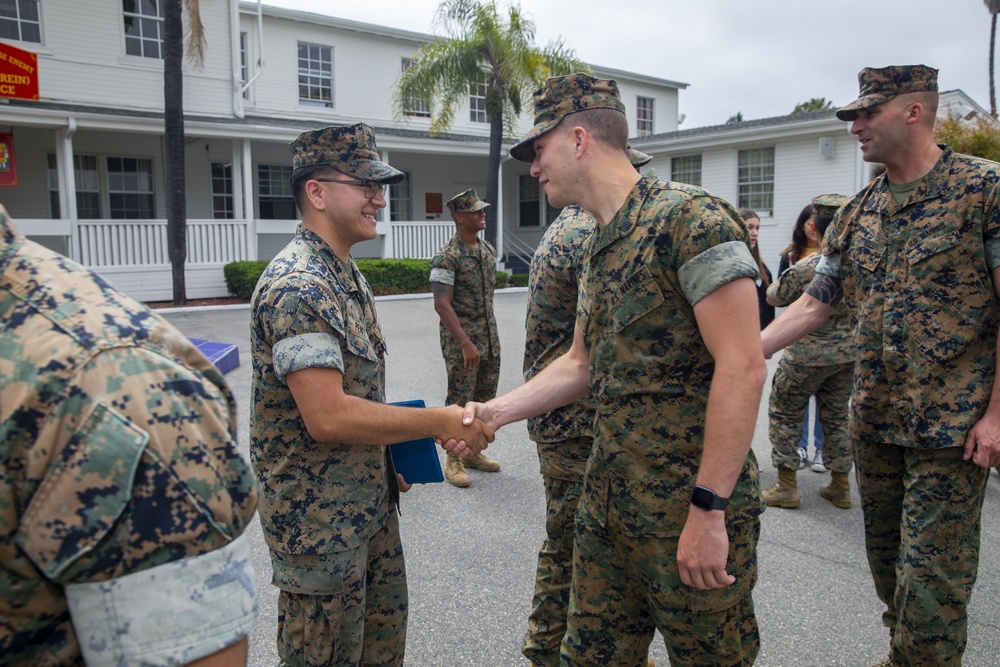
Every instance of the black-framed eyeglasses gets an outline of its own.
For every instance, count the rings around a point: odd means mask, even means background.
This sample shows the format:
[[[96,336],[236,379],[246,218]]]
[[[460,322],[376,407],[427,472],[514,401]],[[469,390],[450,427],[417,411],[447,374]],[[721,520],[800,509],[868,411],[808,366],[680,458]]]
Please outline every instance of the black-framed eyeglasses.
[[[387,187],[387,183],[367,180],[363,181],[356,180],[334,179],[329,179],[317,178],[313,180],[320,182],[329,182],[345,184],[363,187],[365,197],[369,199],[373,199],[380,193],[384,195]]]

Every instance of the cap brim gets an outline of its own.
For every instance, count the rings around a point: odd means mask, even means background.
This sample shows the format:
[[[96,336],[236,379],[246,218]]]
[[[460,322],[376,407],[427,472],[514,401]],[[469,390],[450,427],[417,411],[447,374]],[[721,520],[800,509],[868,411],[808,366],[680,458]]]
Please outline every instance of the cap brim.
[[[626,147],[626,153],[632,165],[637,168],[644,166],[652,161],[653,157],[649,155],[636,150],[630,147]]]
[[[891,97],[881,94],[877,95],[871,95],[858,98],[857,100],[836,111],[836,116],[839,120],[846,121],[854,121],[857,117],[860,111],[879,105],[887,101]]]
[[[562,118],[546,121],[537,124],[517,143],[509,149],[509,155],[516,160],[529,163],[533,162],[535,155],[535,151],[533,146],[533,142],[559,124]]]
[[[361,160],[348,163],[343,162],[329,165],[345,174],[364,181],[375,181],[384,183],[395,184],[401,182],[406,177],[404,173],[383,162],[375,160]]]

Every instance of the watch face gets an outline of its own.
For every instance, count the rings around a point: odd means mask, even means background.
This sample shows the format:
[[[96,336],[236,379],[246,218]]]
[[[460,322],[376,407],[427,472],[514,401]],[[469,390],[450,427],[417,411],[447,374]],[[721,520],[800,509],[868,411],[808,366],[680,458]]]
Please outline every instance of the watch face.
[[[713,490],[701,486],[697,486],[692,490],[691,499],[691,504],[703,510],[720,510],[725,508],[729,500],[719,497]]]
[[[715,494],[704,487],[696,486],[692,492],[691,503],[697,507],[704,509],[710,508]]]

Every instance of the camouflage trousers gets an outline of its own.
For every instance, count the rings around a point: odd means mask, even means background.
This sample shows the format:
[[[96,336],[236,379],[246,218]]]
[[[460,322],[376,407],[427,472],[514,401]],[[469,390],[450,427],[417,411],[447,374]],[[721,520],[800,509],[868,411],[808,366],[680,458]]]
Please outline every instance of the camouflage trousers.
[[[275,572],[272,584],[279,586],[277,644],[281,667],[403,667],[407,625],[408,600],[405,567],[396,514],[390,511],[387,523],[366,543],[357,549],[329,554],[311,555],[294,555],[271,552]]]
[[[575,517],[583,486],[582,474],[575,481],[546,475],[543,479],[546,499],[546,538],[539,552],[532,607],[528,622],[529,627],[522,644],[522,652],[531,664],[547,667],[558,667],[560,647],[566,628],[572,570],[573,540]],[[593,438],[587,437],[557,443],[573,450],[584,446],[589,451]],[[544,443],[539,443],[540,452]]]
[[[704,591],[689,587],[681,581],[676,560],[679,537],[629,536],[609,519],[604,526],[580,510],[577,519],[567,631],[561,649],[561,666],[645,667],[648,648],[656,629],[661,631],[672,667],[692,666],[745,667],[753,664],[761,646],[751,593],[757,577],[756,546],[760,530],[759,520],[726,526],[730,542],[726,570],[737,578],[732,586]]]
[[[500,372],[500,356],[485,357],[481,357],[478,367],[466,370],[460,348],[456,357],[452,349],[445,350],[444,357],[447,370],[448,388],[445,405],[464,405],[470,401],[485,402],[496,396]]]
[[[869,442],[855,442],[855,456],[859,490],[864,514],[866,552],[878,596],[886,607],[882,621],[890,630],[892,660],[899,666],[959,666],[967,641],[967,607],[978,572],[981,512],[989,470],[962,460],[962,447],[926,450]]]
[[[811,396],[816,395],[817,417],[823,428],[823,463],[833,472],[849,472],[852,466],[848,403],[852,389],[854,362],[825,366],[804,366],[787,362],[782,357],[775,372],[769,402],[769,435],[772,447],[771,460],[774,467],[797,470],[799,466],[798,445],[801,437],[803,414]]]

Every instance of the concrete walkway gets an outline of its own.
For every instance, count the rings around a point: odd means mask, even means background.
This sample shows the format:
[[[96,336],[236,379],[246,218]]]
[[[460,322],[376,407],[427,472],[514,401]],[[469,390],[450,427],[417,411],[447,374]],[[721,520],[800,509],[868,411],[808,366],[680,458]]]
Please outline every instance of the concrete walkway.
[[[488,453],[503,463],[503,471],[493,474],[470,471],[474,484],[465,490],[442,484],[419,486],[403,496],[401,526],[409,579],[410,609],[406,661],[408,667],[494,667],[529,664],[519,653],[532,595],[536,555],[544,535],[544,494],[535,451],[523,422],[503,428]],[[861,512],[856,494],[853,509],[840,511],[818,496],[818,487],[829,477],[806,470],[799,474],[802,507],[797,510],[770,509],[763,515],[759,548],[760,578],[754,593],[763,645],[756,664],[762,667],[854,667],[870,665],[887,655],[888,633],[881,625],[879,606],[865,561]],[[428,297],[379,300],[378,310],[389,349],[387,360],[387,391],[389,401],[423,398],[430,406],[443,405],[446,388],[445,370],[438,343],[438,320]],[[979,579],[969,612],[969,645],[963,664],[967,667],[1000,666],[1000,479],[993,473],[985,502]],[[250,394],[249,311],[247,307],[163,313],[188,336],[239,344],[240,366],[226,376],[239,402],[240,445],[247,450]],[[262,610],[250,639],[252,667],[273,667],[277,662],[275,647],[277,590],[270,584],[270,564],[258,524],[251,529]],[[496,294],[496,313],[503,345],[501,393],[521,384],[526,290],[513,288]],[[777,476],[770,462],[766,415],[767,382],[753,447],[763,468],[762,486],[771,485]],[[669,664],[659,636],[650,651],[659,667]]]

